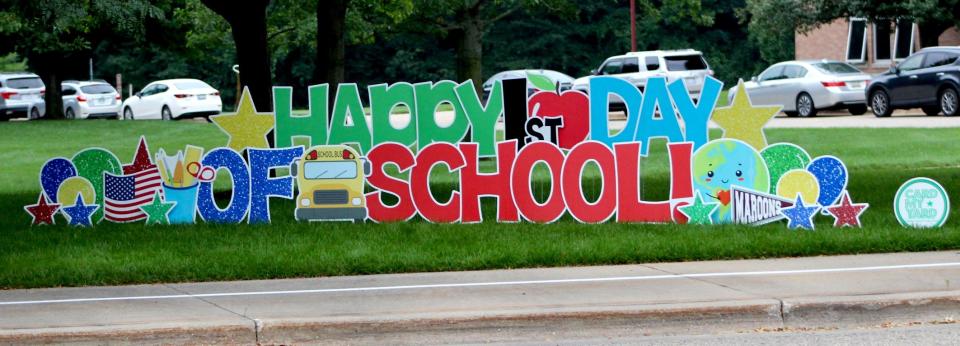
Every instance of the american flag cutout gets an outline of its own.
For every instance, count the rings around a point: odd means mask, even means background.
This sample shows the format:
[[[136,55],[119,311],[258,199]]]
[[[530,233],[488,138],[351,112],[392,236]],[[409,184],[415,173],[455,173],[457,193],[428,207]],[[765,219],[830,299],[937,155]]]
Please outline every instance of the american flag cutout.
[[[159,170],[155,164],[151,161],[145,138],[141,136],[139,145],[132,164],[123,166],[124,175],[116,175],[109,173],[104,173],[104,214],[106,219],[113,222],[129,222],[141,220],[147,217],[140,208],[140,206],[152,203],[154,194],[158,191],[162,192],[161,186],[162,182]]]

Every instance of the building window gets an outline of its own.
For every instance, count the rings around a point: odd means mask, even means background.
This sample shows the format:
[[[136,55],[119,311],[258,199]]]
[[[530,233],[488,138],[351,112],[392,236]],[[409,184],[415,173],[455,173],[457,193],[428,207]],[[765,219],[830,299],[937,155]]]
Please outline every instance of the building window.
[[[915,24],[906,20],[898,20],[896,23],[896,29],[894,43],[894,59],[899,60],[905,59],[914,52],[915,28]]]
[[[848,39],[846,53],[846,61],[849,62],[862,63],[866,61],[866,35],[867,23],[866,19],[860,18],[851,18],[849,21]]]
[[[882,62],[889,62],[892,55],[891,47],[892,31],[892,22],[889,20],[878,20],[873,23],[873,45],[874,61],[875,63]]]

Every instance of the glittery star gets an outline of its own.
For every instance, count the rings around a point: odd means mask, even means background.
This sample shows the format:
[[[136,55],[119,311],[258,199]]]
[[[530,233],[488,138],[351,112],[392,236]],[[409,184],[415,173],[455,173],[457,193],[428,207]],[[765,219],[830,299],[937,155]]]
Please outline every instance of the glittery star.
[[[698,190],[695,195],[694,204],[677,207],[688,219],[688,224],[696,224],[703,225],[714,224],[711,216],[718,207],[719,203],[711,202],[713,203],[704,203]]]
[[[258,113],[250,95],[249,91],[245,86],[236,113],[212,116],[209,118],[229,136],[228,146],[236,151],[240,152],[247,148],[269,148],[266,136],[274,125],[274,117],[272,113]]]
[[[60,207],[60,204],[56,203],[48,203],[48,199],[45,193],[41,191],[37,204],[25,206],[24,209],[32,216],[32,225],[38,225],[45,224],[52,225],[55,223],[54,216],[57,211]]]
[[[93,225],[91,216],[99,207],[99,205],[85,205],[82,198],[82,195],[78,194],[75,205],[62,208],[63,211],[67,216],[69,220],[69,225],[74,226],[83,226],[88,227]]]
[[[806,207],[803,202],[799,194],[798,193],[794,206],[781,209],[781,213],[788,219],[788,228],[793,229],[802,228],[812,230],[814,230],[813,218],[822,207],[818,206]]]
[[[848,190],[843,192],[840,204],[825,208],[835,219],[834,227],[843,227],[848,226],[857,227],[861,227],[860,216],[870,205],[866,203],[851,203]]]
[[[154,194],[153,203],[141,206],[140,207],[147,217],[146,222],[147,225],[156,224],[169,224],[169,220],[168,215],[170,211],[176,204],[176,202],[163,202],[159,192],[159,191]]]
[[[133,162],[131,164],[123,166],[123,174],[131,174],[154,168],[155,166],[151,160],[149,150],[148,150],[145,137],[141,136],[136,153],[135,154]]]
[[[737,90],[730,105],[726,107],[715,109],[711,119],[723,129],[723,138],[730,138],[742,140],[760,151],[768,145],[762,128],[780,111],[781,107],[761,106],[753,106],[745,90],[742,79],[737,84]]]

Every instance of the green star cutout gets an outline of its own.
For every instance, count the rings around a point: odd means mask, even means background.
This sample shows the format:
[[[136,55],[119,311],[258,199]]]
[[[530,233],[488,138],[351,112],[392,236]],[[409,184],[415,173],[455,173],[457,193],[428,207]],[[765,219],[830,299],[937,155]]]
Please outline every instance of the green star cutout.
[[[698,190],[695,195],[694,204],[678,207],[681,212],[688,217],[688,224],[708,225],[713,223],[711,216],[715,210],[719,207],[719,203],[711,202],[713,203],[704,203]]]
[[[140,206],[141,210],[147,215],[146,225],[156,224],[169,224],[168,215],[170,211],[176,204],[176,202],[162,202],[159,191],[157,191],[154,196],[152,204]]]

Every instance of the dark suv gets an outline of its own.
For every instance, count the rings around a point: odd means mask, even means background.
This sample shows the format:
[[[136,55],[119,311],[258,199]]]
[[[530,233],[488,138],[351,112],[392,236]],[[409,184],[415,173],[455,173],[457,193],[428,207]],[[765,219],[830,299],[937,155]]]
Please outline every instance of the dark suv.
[[[960,65],[957,60],[960,55],[960,47],[930,47],[913,54],[885,73],[875,76],[870,82],[866,92],[868,102],[877,117],[887,117],[896,109],[920,107],[928,115],[936,115],[942,112],[946,116],[958,115],[958,88],[960,88]]]

